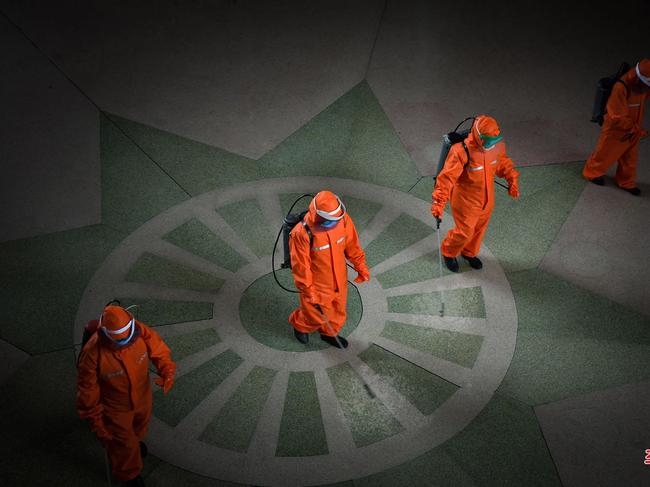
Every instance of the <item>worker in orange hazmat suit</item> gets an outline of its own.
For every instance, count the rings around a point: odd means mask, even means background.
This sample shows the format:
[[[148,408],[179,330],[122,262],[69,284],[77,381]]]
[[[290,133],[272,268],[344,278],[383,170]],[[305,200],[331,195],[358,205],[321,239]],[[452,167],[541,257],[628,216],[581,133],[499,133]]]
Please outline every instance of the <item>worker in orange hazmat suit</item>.
[[[583,169],[583,177],[598,185],[605,185],[603,176],[615,161],[619,161],[616,173],[616,181],[619,187],[634,195],[640,195],[640,190],[636,184],[636,171],[639,140],[649,134],[642,126],[644,106],[650,87],[650,59],[644,59],[638,63],[620,78],[623,83],[615,83],[607,102],[603,125],[595,151],[591,154]]]
[[[440,222],[447,201],[451,198],[451,207],[455,225],[443,241],[440,249],[448,269],[453,272],[459,272],[459,265],[456,258],[460,253],[473,269],[482,269],[482,261],[477,257],[494,205],[494,175],[507,179],[509,186],[509,195],[514,198],[519,198],[518,174],[511,159],[507,157],[506,150],[497,122],[489,116],[481,115],[476,118],[468,136],[463,142],[452,145],[443,168],[437,178],[432,196],[433,202],[431,208],[432,215]]]
[[[291,232],[289,242],[293,277],[296,287],[300,293],[300,307],[292,312],[289,318],[297,340],[304,344],[308,343],[309,334],[318,330],[322,340],[338,348],[347,347],[348,343],[346,339],[338,335],[346,320],[347,286],[347,259],[352,263],[358,275],[354,281],[358,283],[370,280],[370,274],[365,261],[365,254],[361,247],[355,226],[339,197],[329,191],[321,191],[310,201],[309,210],[302,222],[296,225]]]
[[[136,320],[128,310],[116,305],[107,305],[103,311],[97,329],[84,346],[79,358],[76,407],[81,418],[89,420],[91,428],[106,449],[114,477],[128,485],[144,485],[140,473],[143,467],[142,455],[146,454],[146,446],[142,441],[147,431],[152,411],[152,395],[149,372],[149,363],[151,359],[159,375],[155,382],[167,393],[173,384],[176,365],[171,359],[171,351],[155,331]]]

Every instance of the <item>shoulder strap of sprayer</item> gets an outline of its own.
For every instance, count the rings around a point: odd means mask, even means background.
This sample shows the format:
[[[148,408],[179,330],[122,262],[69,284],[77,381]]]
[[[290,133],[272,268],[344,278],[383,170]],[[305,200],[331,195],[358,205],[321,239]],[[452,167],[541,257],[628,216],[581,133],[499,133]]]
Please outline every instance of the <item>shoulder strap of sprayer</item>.
[[[469,151],[464,141],[462,141],[462,144],[467,156],[467,161],[464,166],[464,169],[466,169],[470,162],[470,156]]]
[[[301,222],[307,233],[309,237],[310,245],[310,249],[313,245],[313,234],[310,228],[304,220],[304,218]]]

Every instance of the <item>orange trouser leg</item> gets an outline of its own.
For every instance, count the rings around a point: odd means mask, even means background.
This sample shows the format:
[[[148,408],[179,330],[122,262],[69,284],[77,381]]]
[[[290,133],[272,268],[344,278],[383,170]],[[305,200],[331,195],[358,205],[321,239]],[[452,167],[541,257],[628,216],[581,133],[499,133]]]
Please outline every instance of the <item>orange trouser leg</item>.
[[[492,208],[490,208],[483,211],[483,212],[479,217],[474,227],[473,234],[465,244],[461,253],[468,257],[476,257],[480,251],[481,243],[488,226],[492,211]]]
[[[606,173],[613,163],[617,161],[632,145],[629,141],[621,141],[621,135],[610,132],[612,131],[602,130],[596,148],[587,160],[583,169],[583,176],[588,179],[592,179],[602,176]]]
[[[624,153],[619,157],[618,161],[619,161],[616,173],[616,179],[619,187],[628,189],[636,187],[636,173],[638,154],[638,139],[636,139],[634,144]]]
[[[325,324],[320,331],[323,335],[334,336],[338,335],[346,320],[347,288],[342,292],[336,293],[333,298],[330,307],[325,311],[329,320],[329,327]]]
[[[461,212],[454,210],[452,205],[452,213],[455,223],[455,227],[450,230],[441,245],[441,251],[444,256],[449,257],[456,257],[472,238],[474,235],[474,229],[479,220],[480,210],[466,211]]]
[[[105,411],[104,418],[106,426],[113,436],[113,440],[107,443],[107,451],[113,474],[118,480],[123,481],[131,480],[139,475],[143,467],[139,443],[146,433],[151,415],[151,397],[143,399],[143,403],[138,409],[129,411]]]
[[[292,312],[289,318],[289,322],[298,331],[304,333],[310,333],[318,331],[323,334],[332,336],[337,335],[345,322],[346,314],[347,288],[344,292],[333,294],[331,298],[321,304],[321,308],[329,320],[329,329],[320,312],[310,303],[308,303],[301,293],[300,298],[300,307]]]

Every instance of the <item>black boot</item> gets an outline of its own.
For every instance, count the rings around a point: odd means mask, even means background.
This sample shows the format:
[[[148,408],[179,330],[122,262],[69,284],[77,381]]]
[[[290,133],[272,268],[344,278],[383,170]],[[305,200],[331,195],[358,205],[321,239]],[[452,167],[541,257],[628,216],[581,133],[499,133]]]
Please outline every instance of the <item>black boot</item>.
[[[641,193],[640,189],[638,187],[634,187],[632,188],[621,188],[623,189],[631,194],[635,196],[639,196]]]
[[[477,257],[470,257],[463,255],[463,257],[469,264],[473,269],[480,269],[482,268],[482,264],[481,260]]]
[[[308,344],[309,340],[309,334],[300,332],[294,328],[294,334],[296,338],[300,343],[304,344]]]
[[[455,273],[459,272],[459,265],[456,258],[455,257],[451,257],[443,256],[446,266],[450,271]]]
[[[141,457],[142,459],[146,458],[148,454],[148,450],[147,446],[144,442],[140,441],[139,444]]]
[[[605,184],[605,180],[603,176],[601,176],[588,180],[594,184],[601,186],[604,186]]]
[[[340,336],[340,335],[336,337],[320,334],[320,338],[324,341],[333,346],[337,348],[347,348],[348,346],[348,342],[344,337]],[[337,340],[338,337],[338,342]]]
[[[145,487],[144,481],[142,477],[139,474],[138,476],[130,480],[124,482],[121,484],[125,487]]]

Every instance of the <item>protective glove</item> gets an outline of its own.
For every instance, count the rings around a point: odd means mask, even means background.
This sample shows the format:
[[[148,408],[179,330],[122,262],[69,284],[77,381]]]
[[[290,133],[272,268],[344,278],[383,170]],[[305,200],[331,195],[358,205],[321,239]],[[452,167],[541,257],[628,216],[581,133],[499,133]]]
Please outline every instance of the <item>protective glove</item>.
[[[174,382],[174,378],[173,375],[166,375],[164,376],[160,376],[155,379],[155,383],[163,389],[163,394],[167,394],[172,387]]]
[[[358,275],[354,280],[355,283],[360,283],[365,282],[370,280],[370,273],[366,266],[363,268],[356,269]]]
[[[433,217],[437,220],[441,220],[445,205],[446,204],[441,204],[437,202],[433,202],[431,206],[431,212]]]
[[[518,181],[514,180],[510,182],[508,192],[510,196],[514,199],[518,199],[520,195],[518,187]]]
[[[92,431],[93,431],[98,439],[102,444],[105,447],[107,443],[113,440],[113,436],[106,428],[103,421],[101,419],[94,422],[91,426]]]
[[[622,142],[629,141],[633,138],[634,134],[634,132],[628,132],[630,133],[626,133],[621,139]]]

